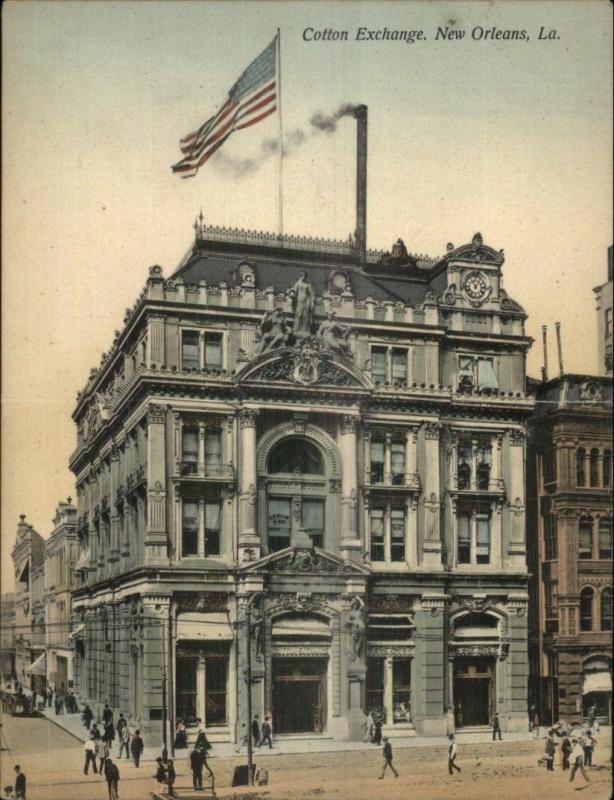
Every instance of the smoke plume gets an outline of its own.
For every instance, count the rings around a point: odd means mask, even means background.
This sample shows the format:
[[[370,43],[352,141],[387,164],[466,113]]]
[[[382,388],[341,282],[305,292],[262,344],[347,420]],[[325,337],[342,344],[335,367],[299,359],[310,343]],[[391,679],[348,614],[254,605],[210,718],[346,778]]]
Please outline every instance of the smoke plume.
[[[325,133],[329,135],[336,132],[339,120],[346,116],[353,116],[357,106],[353,104],[346,103],[338,108],[333,114],[326,115],[318,111],[313,114],[306,129],[296,128],[284,134],[283,151],[283,156],[287,157],[292,155],[306,142],[315,136]],[[241,178],[255,173],[270,158],[278,154],[279,150],[279,139],[275,137],[270,137],[261,141],[258,154],[251,158],[236,158],[228,155],[223,151],[218,151],[211,163],[218,171],[236,178]]]

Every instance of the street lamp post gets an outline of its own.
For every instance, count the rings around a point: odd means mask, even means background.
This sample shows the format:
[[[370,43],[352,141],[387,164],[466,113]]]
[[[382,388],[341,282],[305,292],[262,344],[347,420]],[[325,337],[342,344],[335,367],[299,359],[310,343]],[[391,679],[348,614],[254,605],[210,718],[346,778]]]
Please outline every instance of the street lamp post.
[[[249,785],[253,785],[254,781],[253,776],[253,753],[252,732],[251,728],[252,724],[252,676],[251,653],[251,610],[253,602],[260,597],[261,592],[254,592],[249,598],[246,607],[247,647],[246,673],[247,695],[247,748],[248,770],[248,779]]]
[[[167,680],[166,659],[165,636],[165,624],[163,620],[161,627],[162,635],[162,723],[162,741],[163,745],[162,752],[162,759],[165,764],[168,759],[167,736]]]

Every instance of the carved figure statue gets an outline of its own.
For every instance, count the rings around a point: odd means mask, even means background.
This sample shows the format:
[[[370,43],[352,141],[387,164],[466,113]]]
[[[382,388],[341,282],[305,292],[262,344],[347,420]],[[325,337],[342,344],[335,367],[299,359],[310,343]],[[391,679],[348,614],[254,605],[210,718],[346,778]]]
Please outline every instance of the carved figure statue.
[[[350,330],[349,326],[339,323],[332,312],[328,312],[325,319],[320,325],[317,332],[317,337],[321,340],[322,344],[326,349],[341,355],[348,357],[349,351],[347,340]]]
[[[293,331],[296,339],[304,338],[311,335],[312,322],[315,303],[315,298],[313,287],[306,279],[306,274],[304,271],[291,289],[293,296],[293,308],[294,314]]]
[[[355,660],[362,655],[365,637],[365,624],[362,604],[359,598],[354,598],[350,606],[351,610],[349,616],[348,624],[351,638],[351,652],[352,660]]]
[[[256,355],[260,355],[271,350],[284,346],[287,342],[288,330],[283,313],[279,308],[266,313],[260,324],[259,329],[259,339],[256,348]]]

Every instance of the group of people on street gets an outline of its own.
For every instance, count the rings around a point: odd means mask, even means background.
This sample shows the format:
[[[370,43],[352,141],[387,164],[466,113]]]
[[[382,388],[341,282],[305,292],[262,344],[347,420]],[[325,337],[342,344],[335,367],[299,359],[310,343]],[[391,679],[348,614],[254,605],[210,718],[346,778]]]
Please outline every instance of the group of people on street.
[[[256,714],[251,722],[249,734],[251,737],[253,747],[261,747],[268,743],[269,748],[273,749],[272,738],[272,724],[270,715],[266,715],[262,723],[260,723],[259,716]],[[238,737],[238,745],[235,752],[240,753],[243,747],[247,747],[248,741],[248,733],[246,724],[243,722],[241,731]]]
[[[21,767],[18,764],[14,766],[15,778],[14,786],[10,785],[3,788],[2,800],[26,800],[26,775],[21,771]]]
[[[384,721],[384,713],[378,710],[371,710],[368,714],[363,727],[364,731],[365,731],[363,739],[364,743],[371,743],[378,746],[382,743],[382,728]]]
[[[562,771],[571,770],[569,781],[573,782],[576,772],[580,771],[586,782],[590,780],[584,767],[593,767],[593,754],[597,741],[589,718],[589,726],[573,735],[570,726],[561,721],[549,730],[546,738],[543,760],[548,771],[554,771],[554,765],[556,750],[559,744],[556,738],[561,738],[561,767]]]

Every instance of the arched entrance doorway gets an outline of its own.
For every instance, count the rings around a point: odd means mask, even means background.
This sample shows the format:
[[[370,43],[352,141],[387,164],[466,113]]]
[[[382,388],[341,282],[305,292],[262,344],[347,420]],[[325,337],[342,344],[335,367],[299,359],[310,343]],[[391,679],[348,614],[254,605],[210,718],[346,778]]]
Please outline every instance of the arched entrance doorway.
[[[453,638],[451,646],[452,660],[452,687],[455,721],[457,727],[488,726],[496,708],[496,667],[499,648],[499,617],[486,613],[465,612],[453,618]]]

